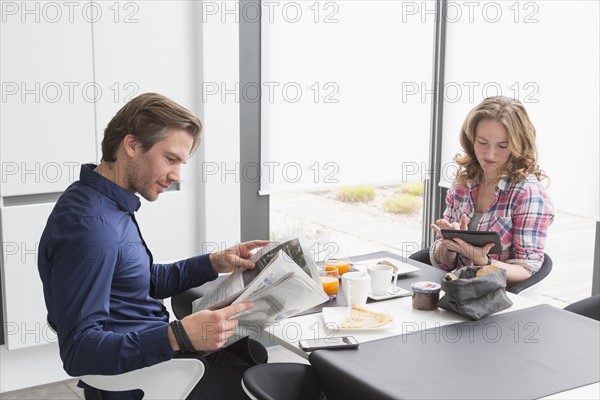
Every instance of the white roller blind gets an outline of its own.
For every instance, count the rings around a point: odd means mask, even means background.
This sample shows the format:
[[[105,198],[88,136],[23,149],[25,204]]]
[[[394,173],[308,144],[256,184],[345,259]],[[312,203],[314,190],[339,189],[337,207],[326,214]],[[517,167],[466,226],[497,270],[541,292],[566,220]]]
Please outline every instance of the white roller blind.
[[[261,192],[316,190],[340,185],[397,183],[421,178],[425,174],[429,143],[434,32],[434,2],[368,1],[304,2],[265,2],[263,3],[262,36]],[[242,88],[242,95],[252,98],[256,88]]]
[[[548,190],[557,209],[583,216],[600,219],[599,186],[600,133],[599,120],[600,98],[599,79],[599,1],[561,1],[503,2],[453,2],[448,15],[444,100],[443,165],[448,166],[455,154],[460,151],[458,136],[461,125],[468,111],[486,97],[501,94],[519,99],[525,106],[536,128],[540,167],[547,172],[551,180]],[[442,185],[447,185],[453,178],[453,168],[442,169]]]

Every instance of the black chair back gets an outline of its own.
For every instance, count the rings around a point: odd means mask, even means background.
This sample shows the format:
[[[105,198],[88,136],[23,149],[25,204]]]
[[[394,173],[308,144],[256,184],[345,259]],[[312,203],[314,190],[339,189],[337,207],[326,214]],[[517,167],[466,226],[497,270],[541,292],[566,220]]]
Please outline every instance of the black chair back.
[[[429,248],[424,248],[410,255],[409,258],[416,261],[429,265],[432,265],[430,258],[429,252]]]
[[[251,398],[261,400],[319,400],[324,398],[323,392],[310,365],[298,363],[272,363],[270,364],[262,364],[251,367],[244,372],[242,381],[244,389]]]
[[[540,270],[529,278],[512,286],[506,288],[506,290],[514,294],[518,294],[524,290],[536,284],[549,275],[553,267],[553,263],[551,258],[548,254],[544,254],[544,260]],[[409,258],[432,266],[429,253],[429,247],[418,251],[410,255]]]
[[[600,322],[600,294],[597,294],[590,297],[583,299],[571,304],[563,309],[565,310],[594,319]]]
[[[538,283],[542,280],[549,275],[553,267],[553,263],[551,257],[545,253],[543,263],[539,270],[533,275],[529,278],[510,287],[507,287],[507,291],[516,294],[518,294],[524,290]]]

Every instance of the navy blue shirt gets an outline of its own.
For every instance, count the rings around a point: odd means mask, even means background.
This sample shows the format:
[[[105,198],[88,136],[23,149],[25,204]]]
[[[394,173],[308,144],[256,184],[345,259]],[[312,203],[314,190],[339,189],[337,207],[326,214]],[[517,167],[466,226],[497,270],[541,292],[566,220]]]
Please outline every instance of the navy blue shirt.
[[[169,315],[165,308],[157,299],[163,299],[216,278],[207,254],[170,264],[154,264],[151,253],[143,239],[134,215],[141,203],[137,196],[95,172],[93,163],[81,166],[80,180],[70,185],[57,202],[49,218],[39,244],[38,268],[43,285],[48,318],[56,325],[61,358],[66,372],[72,376],[91,374],[117,374],[151,365],[171,359],[174,354],[167,337]]]

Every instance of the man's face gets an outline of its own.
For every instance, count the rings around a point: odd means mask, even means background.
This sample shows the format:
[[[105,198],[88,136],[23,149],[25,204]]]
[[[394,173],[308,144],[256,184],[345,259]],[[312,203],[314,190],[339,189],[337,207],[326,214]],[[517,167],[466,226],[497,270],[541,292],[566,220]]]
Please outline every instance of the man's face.
[[[158,195],[166,190],[172,182],[180,182],[180,165],[186,163],[193,144],[192,136],[187,132],[183,130],[172,130],[167,137],[150,148],[147,152],[143,152],[142,146],[137,142],[132,159],[126,169],[126,189],[134,193],[138,193],[144,198],[149,201],[153,201],[157,199]]]

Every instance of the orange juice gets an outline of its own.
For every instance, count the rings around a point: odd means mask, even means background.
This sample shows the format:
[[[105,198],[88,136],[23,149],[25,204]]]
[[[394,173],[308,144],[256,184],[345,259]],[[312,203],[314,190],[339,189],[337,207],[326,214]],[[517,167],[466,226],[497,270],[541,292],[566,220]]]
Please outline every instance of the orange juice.
[[[337,268],[338,272],[340,276],[349,271],[350,267],[350,263],[349,260],[345,259],[328,259],[330,260],[326,260],[325,265],[326,271],[328,267],[329,268]]]
[[[338,277],[334,276],[320,276],[323,288],[326,293],[331,296],[337,294],[339,290],[339,281]]]
[[[339,273],[339,272],[337,268],[337,266],[330,265],[326,265],[325,267],[325,271],[328,272],[334,271],[338,271],[338,275]]]

